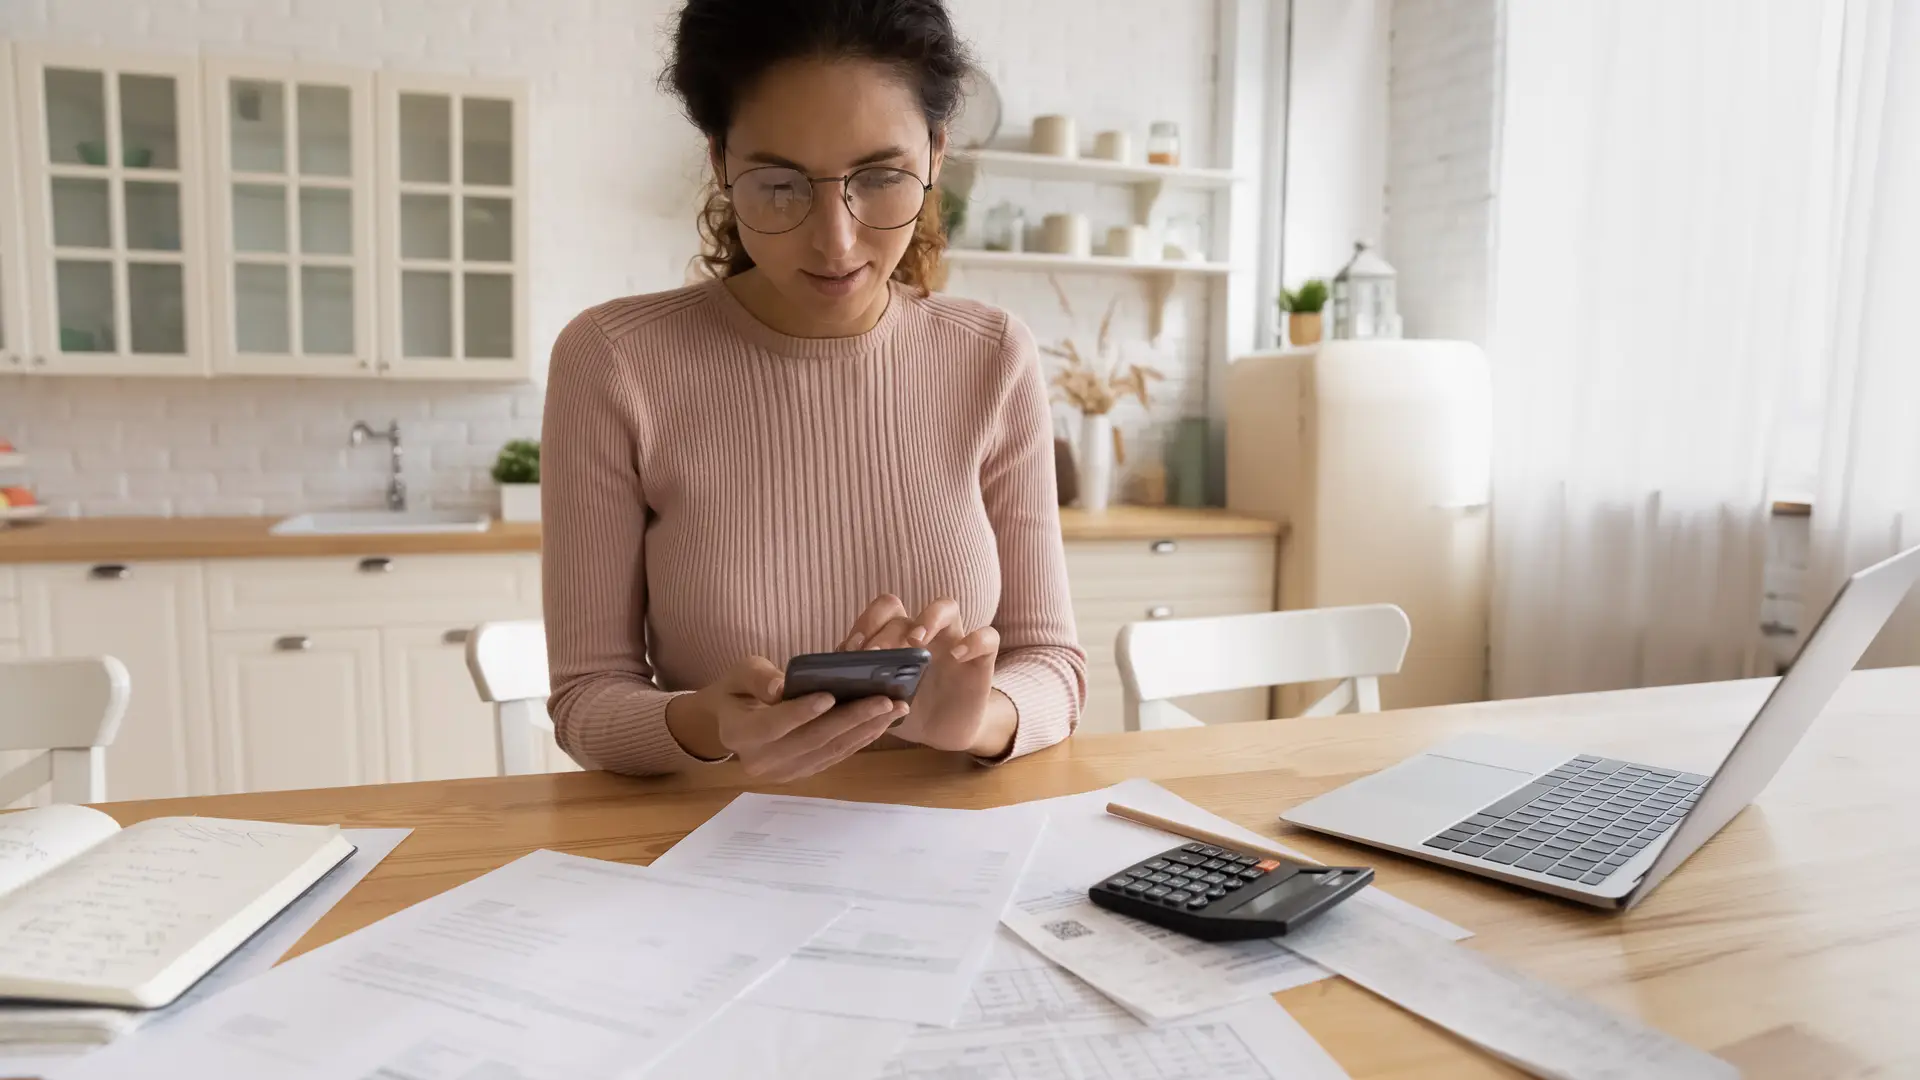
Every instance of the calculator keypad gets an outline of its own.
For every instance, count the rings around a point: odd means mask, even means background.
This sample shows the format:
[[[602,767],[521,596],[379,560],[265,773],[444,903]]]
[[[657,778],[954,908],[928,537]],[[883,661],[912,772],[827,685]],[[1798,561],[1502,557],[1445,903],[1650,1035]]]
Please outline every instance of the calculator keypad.
[[[1208,845],[1193,843],[1144,861],[1109,879],[1103,887],[1110,890],[1157,900],[1168,906],[1198,911],[1263,878],[1265,874],[1280,867],[1281,863]]]

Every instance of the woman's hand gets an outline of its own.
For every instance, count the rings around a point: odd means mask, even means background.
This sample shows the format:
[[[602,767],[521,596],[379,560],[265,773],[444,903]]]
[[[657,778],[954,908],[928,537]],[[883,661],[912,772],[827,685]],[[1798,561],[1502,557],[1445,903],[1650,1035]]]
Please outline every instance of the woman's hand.
[[[885,697],[872,697],[837,705],[830,694],[814,694],[782,702],[783,672],[766,659],[754,655],[737,662],[727,675],[701,690],[672,699],[665,718],[670,732],[690,754],[709,759],[737,756],[749,778],[777,784],[820,773],[871,743],[907,712],[906,706]]]
[[[983,757],[997,757],[1007,751],[1018,722],[1011,700],[991,686],[1000,642],[998,632],[989,625],[967,632],[959,621],[959,607],[952,599],[937,599],[915,616],[910,616],[898,596],[884,595],[871,602],[855,623],[841,650],[922,647],[931,653],[931,663],[922,676],[905,722],[893,732],[898,737],[938,749],[970,752]]]

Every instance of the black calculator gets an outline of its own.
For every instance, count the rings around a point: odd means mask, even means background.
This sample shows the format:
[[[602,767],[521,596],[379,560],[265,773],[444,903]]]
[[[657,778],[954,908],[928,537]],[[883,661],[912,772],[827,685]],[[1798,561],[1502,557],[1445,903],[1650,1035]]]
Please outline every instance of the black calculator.
[[[1330,867],[1290,862],[1201,843],[1190,843],[1141,862],[1091,887],[1088,896],[1098,906],[1202,940],[1221,941],[1271,937],[1284,935],[1355,894],[1372,881],[1375,872],[1369,867]]]

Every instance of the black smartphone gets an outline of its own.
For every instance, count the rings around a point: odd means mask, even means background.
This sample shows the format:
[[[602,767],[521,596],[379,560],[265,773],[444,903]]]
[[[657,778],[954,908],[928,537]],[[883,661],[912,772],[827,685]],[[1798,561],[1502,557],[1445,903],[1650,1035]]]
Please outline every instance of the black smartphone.
[[[798,655],[789,660],[785,675],[783,697],[788,700],[815,693],[828,693],[841,702],[881,696],[909,703],[932,657],[926,649],[906,648],[902,649],[839,652]]]

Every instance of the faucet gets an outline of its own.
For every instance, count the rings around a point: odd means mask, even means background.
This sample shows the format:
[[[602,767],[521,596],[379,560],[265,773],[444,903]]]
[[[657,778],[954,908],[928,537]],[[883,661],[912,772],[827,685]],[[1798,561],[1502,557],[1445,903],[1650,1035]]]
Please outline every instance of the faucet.
[[[359,446],[370,439],[387,441],[390,446],[390,478],[386,494],[388,510],[402,512],[407,509],[406,487],[402,475],[402,444],[398,422],[393,420],[385,431],[377,431],[363,421],[357,421],[350,432],[349,441],[351,446]]]

